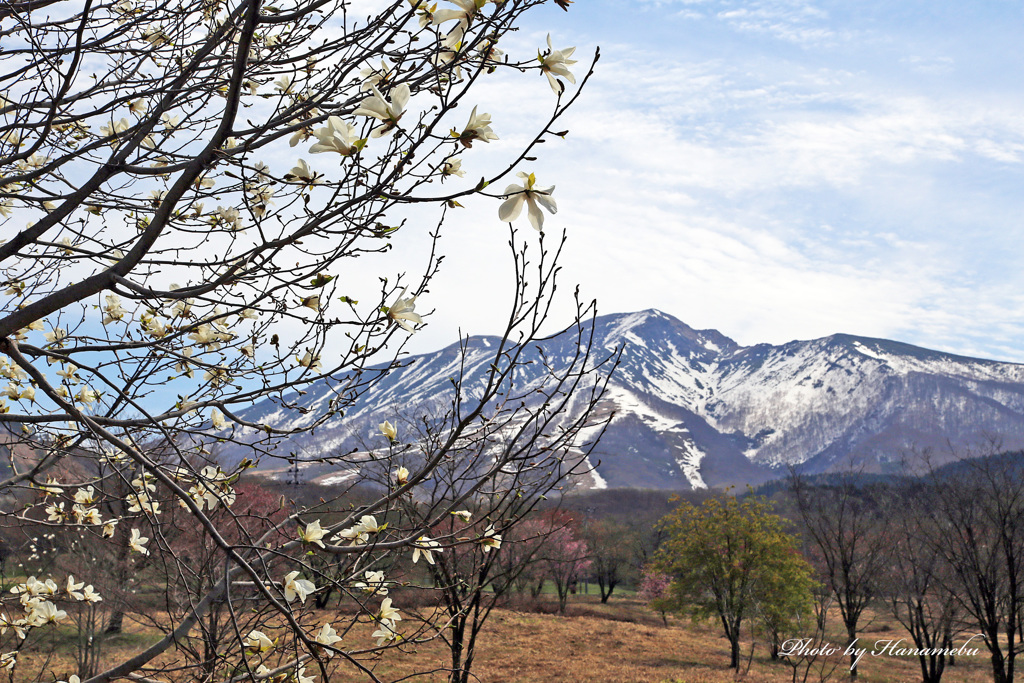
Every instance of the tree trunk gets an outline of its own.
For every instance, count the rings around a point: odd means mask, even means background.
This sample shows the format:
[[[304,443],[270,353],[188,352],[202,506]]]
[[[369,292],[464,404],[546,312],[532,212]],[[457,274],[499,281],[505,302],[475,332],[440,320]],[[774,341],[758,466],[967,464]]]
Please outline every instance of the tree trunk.
[[[118,606],[111,614],[105,629],[103,630],[107,634],[112,634],[121,633],[123,628],[124,610]]]
[[[463,683],[468,672],[463,669],[462,664],[463,642],[465,627],[465,623],[464,619],[456,619],[452,625],[450,640],[451,664],[451,671],[449,679],[450,683]]]
[[[855,626],[847,624],[848,638],[847,647],[854,646],[857,641]],[[855,679],[858,675],[858,672],[855,666],[857,659],[857,655],[851,652],[850,657],[850,677]]]

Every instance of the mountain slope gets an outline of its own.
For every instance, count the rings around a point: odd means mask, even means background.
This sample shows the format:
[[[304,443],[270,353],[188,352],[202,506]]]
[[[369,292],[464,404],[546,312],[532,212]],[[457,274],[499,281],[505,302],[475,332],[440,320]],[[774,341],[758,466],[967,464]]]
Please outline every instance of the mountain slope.
[[[743,347],[715,330],[696,330],[657,310],[602,316],[596,320],[595,347],[609,351],[623,345],[622,359],[599,409],[616,413],[594,455],[600,458],[595,475],[580,483],[590,486],[636,486],[681,489],[761,482],[783,473],[788,465],[816,473],[851,467],[872,473],[922,467],[926,456],[936,465],[965,455],[988,439],[998,438],[1002,448],[1024,448],[1024,366],[955,356],[891,341],[840,334],[816,340]],[[497,337],[472,337],[463,358],[458,343],[433,353],[414,356],[359,398],[340,419],[286,445],[289,453],[312,455],[358,449],[395,410],[451,401],[451,378],[463,374],[465,387],[479,387],[493,358]],[[299,402],[313,410],[297,418],[266,401],[246,412],[247,419],[285,427],[308,423],[339,391],[326,384],[306,394]],[[564,335],[542,344],[546,360],[556,366],[575,354],[575,339]],[[524,367],[514,379],[521,388],[541,381],[540,364]]]

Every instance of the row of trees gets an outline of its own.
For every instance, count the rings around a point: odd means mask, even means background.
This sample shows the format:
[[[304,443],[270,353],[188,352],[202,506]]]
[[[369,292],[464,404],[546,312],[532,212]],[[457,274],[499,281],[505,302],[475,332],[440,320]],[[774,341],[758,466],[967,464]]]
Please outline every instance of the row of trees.
[[[809,479],[794,475],[787,490],[776,495],[773,503],[753,495],[710,500],[700,507],[684,504],[661,523],[668,536],[660,548],[642,592],[658,610],[682,612],[698,619],[717,618],[731,646],[731,667],[740,666],[740,634],[753,630],[766,636],[774,658],[785,639],[809,639],[804,649],[813,653],[789,658],[795,680],[809,676],[813,665],[824,678],[836,667],[813,652],[826,641],[828,614],[838,613],[848,646],[858,642],[870,622],[886,613],[904,626],[917,653],[923,683],[938,683],[956,660],[957,643],[973,639],[971,647],[987,650],[995,683],[1012,683],[1024,633],[1024,475],[1024,460],[1019,453],[963,461],[920,478],[898,478],[885,481],[848,474]],[[856,677],[857,654],[850,654],[850,675]]]

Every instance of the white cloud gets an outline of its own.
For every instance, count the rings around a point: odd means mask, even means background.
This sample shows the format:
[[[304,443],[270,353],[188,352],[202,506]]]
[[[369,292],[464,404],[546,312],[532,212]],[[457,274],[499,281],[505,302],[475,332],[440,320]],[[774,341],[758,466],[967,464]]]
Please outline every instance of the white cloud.
[[[959,65],[956,55],[905,60],[900,70],[884,70],[857,58],[831,62],[795,61],[729,46],[696,60],[661,44],[629,45],[616,33],[579,105],[555,128],[570,128],[565,142],[553,138],[535,150],[540,159],[517,166],[537,172],[539,182],[556,184],[560,213],[549,220],[550,231],[569,230],[562,285],[581,283],[584,297],[597,296],[603,313],[658,307],[694,326],[717,328],[744,343],[779,342],[843,332],[892,338],[960,353],[1024,360],[1024,276],[1017,253],[1024,234],[1022,198],[1012,188],[1024,179],[1024,130],[1018,95],[997,88],[968,94],[957,88],[919,87],[912,74],[935,65]],[[450,342],[460,322],[463,332],[488,333],[501,329],[511,270],[495,200],[476,196],[445,227],[446,268],[422,301],[438,311],[414,343],[422,350]],[[473,96],[490,113],[501,141],[466,155],[467,178],[478,178],[531,138],[532,127],[554,104],[551,94],[537,73],[491,78]],[[854,34],[811,3],[743,3],[747,11],[720,17],[723,22],[753,21],[771,36],[804,31],[801,46],[810,49],[814,32],[844,41]],[[546,28],[521,32],[502,45],[512,56],[523,56],[543,43]],[[652,17],[713,9],[719,14],[741,8],[740,4],[678,2],[669,10],[650,10]],[[552,30],[556,45],[578,45],[577,57],[590,52],[587,39]],[[391,256],[415,256],[423,241],[412,240]]]

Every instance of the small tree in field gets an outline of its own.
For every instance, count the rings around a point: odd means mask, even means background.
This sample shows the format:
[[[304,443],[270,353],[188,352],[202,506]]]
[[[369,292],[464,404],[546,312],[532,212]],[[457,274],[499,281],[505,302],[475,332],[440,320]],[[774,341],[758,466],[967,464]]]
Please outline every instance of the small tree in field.
[[[398,605],[367,586],[367,574],[424,550],[422,537],[464,504],[453,497],[411,524],[388,526],[385,520],[465,444],[502,438],[510,445],[469,473],[459,496],[474,497],[499,473],[525,466],[524,452],[556,457],[573,450],[586,419],[552,428],[578,389],[595,387],[586,320],[594,310],[583,301],[562,328],[581,352],[556,368],[539,364],[531,348],[550,334],[548,319],[563,242],[543,234],[545,217],[557,209],[552,193],[525,165],[538,144],[565,134],[556,123],[580,92],[572,48],[545,47],[520,59],[503,54],[500,42],[540,0],[454,0],[440,7],[421,0],[202,0],[196,3],[137,0],[43,1],[0,4],[0,375],[0,440],[9,456],[0,489],[2,525],[17,530],[30,523],[105,544],[112,569],[162,593],[161,609],[138,608],[160,640],[101,662],[90,659],[88,680],[328,681],[337,669],[376,682],[372,664],[388,648],[437,637],[435,625],[407,628]],[[540,237],[508,229],[513,272],[507,324],[469,387],[455,370],[434,450],[405,462],[412,449],[381,405],[374,448],[360,454],[310,453],[305,462],[351,468],[358,484],[386,475],[361,507],[328,517],[324,505],[265,506],[245,483],[248,470],[292,437],[344,419],[358,398],[390,375],[410,333],[425,321],[416,310],[443,258],[438,242],[445,215],[469,195],[489,197],[500,222],[527,219]],[[0,665],[20,680],[68,679],[61,657],[18,657],[69,617],[61,605],[104,601],[88,566],[21,577],[0,606]],[[496,73],[529,75],[551,98],[551,108],[523,143],[488,164],[473,155],[482,145],[501,146],[502,120],[477,103],[475,87]],[[392,256],[412,213],[434,241],[413,278]],[[338,616],[315,612],[316,596],[328,586],[357,605]],[[352,276],[351,259],[373,254],[381,266],[372,283]],[[134,599],[110,595],[114,631]],[[261,421],[245,411],[272,400],[274,416]],[[441,550],[462,543],[451,532],[431,539]],[[314,384],[330,393],[313,404],[302,398]],[[488,189],[516,171],[520,181]],[[222,461],[212,454],[221,446],[235,455]]]
[[[559,613],[564,614],[570,593],[574,593],[580,580],[585,577],[592,565],[587,543],[579,534],[575,518],[568,512],[561,510],[548,510],[522,524],[522,534],[528,539],[537,539],[537,547],[533,563],[533,575],[539,579],[538,590],[545,580],[551,580],[554,584],[558,599]]]
[[[668,595],[668,589],[671,583],[671,577],[649,568],[644,568],[638,592],[638,597],[645,602],[653,609],[660,613],[664,623],[667,627],[667,612],[671,607],[671,602]]]
[[[631,564],[630,529],[624,524],[606,520],[591,520],[584,526],[583,535],[587,543],[591,564],[591,572],[598,585],[602,603],[607,603],[616,587],[633,575]]]
[[[841,473],[819,487],[794,472],[789,479],[804,534],[814,548],[810,556],[817,566],[823,582],[831,589],[846,631],[848,644],[856,642],[865,612],[878,595],[894,544],[882,503],[892,495],[892,489],[884,486],[862,487],[855,472]],[[857,668],[851,668],[851,676],[857,676]],[[855,655],[851,655],[850,662],[852,667]]]
[[[667,604],[672,610],[687,614],[697,621],[717,617],[730,644],[730,667],[739,668],[741,634],[744,623],[760,615],[769,618],[779,631],[786,618],[811,611],[811,568],[798,552],[795,538],[784,531],[783,519],[772,513],[769,504],[762,498],[748,496],[741,500],[736,498],[712,499],[697,507],[685,502],[661,522],[668,536],[657,553],[655,569],[672,577],[668,590]]]

